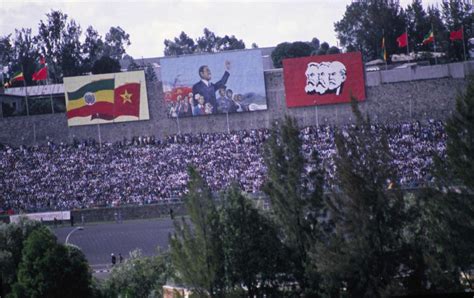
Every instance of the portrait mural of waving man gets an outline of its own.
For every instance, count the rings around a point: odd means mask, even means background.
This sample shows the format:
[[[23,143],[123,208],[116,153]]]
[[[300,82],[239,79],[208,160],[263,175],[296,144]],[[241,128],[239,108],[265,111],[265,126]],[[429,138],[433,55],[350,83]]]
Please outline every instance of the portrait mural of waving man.
[[[165,57],[160,60],[161,68],[161,77],[164,95],[164,105],[169,118],[208,116],[219,114],[228,114],[246,112],[257,112],[267,109],[266,94],[261,50],[257,49],[252,50],[232,51],[210,54],[196,54],[177,57]]]
[[[285,59],[283,62],[285,87],[287,106],[293,107],[330,104],[350,102],[351,96],[360,101],[365,100],[365,85],[361,55],[358,53],[353,53],[305,57],[301,58]]]

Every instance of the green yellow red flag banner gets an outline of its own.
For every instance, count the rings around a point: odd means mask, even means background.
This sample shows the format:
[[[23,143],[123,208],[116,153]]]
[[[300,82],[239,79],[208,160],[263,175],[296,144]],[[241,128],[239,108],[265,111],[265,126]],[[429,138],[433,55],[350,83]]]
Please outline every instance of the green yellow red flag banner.
[[[67,118],[69,126],[118,122],[142,120],[149,120],[148,104],[145,79],[143,71],[129,72],[64,78],[64,82],[67,105]]]
[[[427,43],[432,43],[434,40],[434,35],[432,30],[430,30],[430,32],[424,36],[423,43],[422,41],[423,45],[429,44]]]
[[[24,81],[24,76],[22,71],[17,71],[19,72],[15,72],[12,77],[10,81],[10,83],[12,83],[16,81]]]

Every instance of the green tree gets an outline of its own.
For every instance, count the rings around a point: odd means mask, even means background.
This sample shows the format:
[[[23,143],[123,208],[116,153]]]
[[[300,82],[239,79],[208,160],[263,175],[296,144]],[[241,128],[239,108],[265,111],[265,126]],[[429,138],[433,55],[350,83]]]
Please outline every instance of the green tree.
[[[188,36],[185,32],[181,32],[179,36],[180,37],[176,37],[172,40],[165,39],[164,43],[165,45],[164,55],[167,56],[175,56],[194,53],[196,49],[196,46],[194,40]]]
[[[288,58],[293,58],[310,56],[313,51],[314,50],[312,46],[305,42],[294,42],[292,43],[286,42],[277,45],[275,49],[272,51],[271,56],[273,63],[274,67],[279,68],[283,67],[282,60]]]
[[[22,28],[21,30],[15,30],[15,38],[13,44],[13,54],[12,67],[10,71],[10,78],[14,72],[18,71],[22,71],[27,85],[31,85],[32,79],[32,75],[35,71],[35,62],[38,52],[34,38],[34,36],[32,36],[31,29]],[[17,82],[18,86],[23,86],[24,82]]]
[[[411,38],[409,40],[410,48],[417,50],[422,50],[426,51],[430,45],[424,45],[420,42],[424,39],[424,36],[430,32],[431,28],[431,23],[422,5],[422,0],[414,0],[411,4],[407,6],[406,12],[408,33]]]
[[[405,221],[405,208],[403,194],[396,184],[396,172],[386,136],[372,129],[369,119],[364,119],[354,99],[353,108],[356,120],[355,125],[336,133],[335,140],[337,151],[336,162],[336,189],[326,202],[329,208],[330,219],[333,227],[319,251],[320,255],[319,269],[325,280],[328,293],[336,293],[344,286],[350,297],[383,297],[394,283],[400,267],[403,243],[401,239]],[[394,186],[388,190],[390,182]]]
[[[164,43],[165,45],[164,56],[173,56],[191,54],[197,52],[211,53],[239,49],[245,49],[245,44],[242,40],[237,38],[233,35],[226,35],[223,37],[218,36],[207,28],[204,28],[203,32],[203,36],[199,37],[195,40],[188,36],[185,32],[181,32],[180,35],[172,40],[165,39]]]
[[[402,258],[404,271],[400,274],[406,278],[401,279],[403,287],[398,294],[406,294],[417,295],[431,293],[444,293],[455,292],[464,290],[460,278],[472,262],[471,254],[473,237],[469,236],[473,232],[472,207],[470,212],[463,212],[469,208],[472,197],[464,197],[460,198],[458,194],[451,193],[447,194],[435,188],[418,189],[406,195],[408,221],[404,226],[403,241],[405,245],[404,254]],[[459,205],[460,201],[464,205]]]
[[[335,23],[335,30],[341,46],[347,49],[356,49],[362,52],[364,60],[371,60],[376,59],[381,56],[381,41],[383,36],[385,36],[385,45],[389,54],[403,52],[404,49],[399,49],[396,43],[396,38],[404,32],[406,27],[405,14],[397,0],[363,0],[361,1],[354,1],[346,7],[346,10],[342,19]]]
[[[0,273],[1,280],[0,284],[1,288],[0,296],[4,297],[11,291],[11,285],[15,282],[18,268],[21,260],[21,254],[24,244],[24,242],[32,232],[42,225],[38,222],[28,220],[22,217],[18,223],[5,224],[1,222],[0,227]]]
[[[237,186],[233,185],[225,193],[221,212],[222,236],[226,273],[226,278],[230,288],[239,288],[243,286],[247,289],[247,297],[278,296],[278,290],[281,285],[287,269],[286,262],[286,251],[279,240],[277,231],[272,223],[255,208],[250,200],[244,196]]]
[[[329,44],[327,42],[323,42],[320,46],[317,52],[316,51],[316,55],[326,55],[328,52],[330,48]]]
[[[218,297],[224,292],[224,260],[221,239],[220,241],[221,229],[219,221],[219,215],[209,187],[196,169],[192,167],[188,168],[189,181],[188,185],[189,193],[184,197],[186,209],[190,218],[190,223],[184,219],[175,221],[175,232],[170,238],[171,255],[172,263],[176,271],[177,279],[190,288],[199,295],[209,295],[212,297]]]
[[[474,257],[472,253],[474,246],[474,208],[472,203],[474,190],[474,88],[474,77],[468,77],[466,90],[456,98],[456,110],[448,119],[445,127],[447,136],[446,151],[446,156],[436,158],[436,169],[435,174],[438,184],[436,190],[432,190],[433,194],[432,199],[433,211],[437,229],[433,233],[436,237],[438,249],[441,253],[441,269],[449,274],[452,284],[457,284],[460,275],[465,273],[474,263]],[[474,289],[474,284],[469,284],[470,289]]]
[[[84,72],[91,72],[94,63],[102,57],[104,49],[104,43],[101,37],[97,31],[91,26],[89,26],[86,31],[84,44],[83,42],[82,47],[82,51],[85,56],[83,63]]]
[[[123,30],[120,26],[115,27],[111,27],[105,37],[104,48],[104,55],[116,60],[120,61],[126,53],[126,47],[131,45],[130,39],[130,35]]]
[[[455,41],[451,42],[448,38],[448,32],[458,30],[462,27],[464,28],[464,36],[472,36],[472,32],[471,28],[474,21],[473,5],[467,1],[460,1],[450,0],[442,2],[442,19],[447,30],[445,36],[445,50],[447,50],[449,59],[452,61],[460,61],[464,60],[464,54],[463,41],[467,48],[467,37],[462,41]]]
[[[11,34],[9,34],[4,36],[0,36],[0,65],[5,66],[7,66],[13,59],[13,47],[11,41]]]
[[[55,237],[47,227],[41,227],[33,231],[26,240],[22,252],[22,259],[20,263],[17,277],[17,281],[13,286],[11,297],[88,297],[92,296],[91,275],[87,262],[83,253],[75,247],[67,247],[57,243]]]
[[[341,53],[340,49],[337,47],[333,46],[329,48],[327,52],[327,54],[337,54]]]
[[[62,44],[61,58],[62,64],[63,76],[75,76],[83,74],[83,61],[82,54],[80,50],[82,46],[80,39],[82,31],[79,25],[72,19],[66,26],[64,35],[63,33]]]
[[[39,25],[38,40],[40,51],[46,58],[48,63],[48,69],[50,78],[55,82],[61,82],[62,78],[62,40],[67,22],[67,15],[59,11],[52,10],[50,13],[46,14],[47,20],[45,21],[41,20]]]
[[[299,130],[295,119],[286,116],[284,122],[279,126],[274,127],[270,137],[267,141],[264,148],[264,158],[268,171],[268,181],[264,187],[264,191],[269,196],[276,223],[283,243],[290,251],[292,268],[288,274],[298,282],[299,288],[304,295],[314,295],[319,289],[319,277],[315,272],[316,262],[310,259],[309,252],[320,237],[320,226],[318,220],[322,213],[323,191],[324,177],[322,167],[316,151],[309,157],[305,157],[302,152],[302,141],[299,136]],[[318,258],[315,254],[314,259]]]
[[[225,36],[218,39],[216,44],[215,49],[216,52],[227,51],[232,50],[245,49],[245,43],[240,39],[241,40],[238,39],[233,35],[230,36],[226,35]]]
[[[157,77],[153,66],[151,63],[148,63],[145,68],[145,74],[146,80],[152,82],[157,81]]]
[[[119,61],[107,56],[104,56],[94,62],[93,66],[91,70],[92,74],[96,74],[113,73],[120,72],[121,68]]]
[[[104,284],[104,297],[111,297],[159,297],[163,297],[162,288],[166,283],[168,279],[172,276],[171,264],[170,263],[169,254],[158,251],[158,256],[145,257],[140,250],[135,250],[130,253],[130,258],[123,263],[115,266]]]
[[[468,78],[466,91],[458,96],[456,100],[456,110],[448,120],[446,124],[447,144],[446,151],[447,163],[446,167],[453,173],[450,176],[454,178],[454,183],[463,186],[470,191],[474,191],[474,76]]]

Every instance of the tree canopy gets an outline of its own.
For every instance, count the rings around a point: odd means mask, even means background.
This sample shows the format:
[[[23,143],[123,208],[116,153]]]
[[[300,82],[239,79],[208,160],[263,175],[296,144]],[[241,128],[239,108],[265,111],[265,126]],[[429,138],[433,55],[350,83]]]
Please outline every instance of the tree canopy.
[[[58,10],[53,10],[46,14],[46,19],[39,22],[38,35],[33,35],[31,28],[16,29],[14,35],[10,34],[0,38],[0,65],[9,66],[9,76],[18,71],[23,71],[27,85],[32,85],[31,75],[38,70],[40,66],[37,62],[43,56],[48,66],[48,75],[51,82],[56,83],[61,83],[64,76],[76,76],[90,73],[95,63],[104,56],[119,61],[126,53],[126,49],[130,44],[130,36],[120,27],[111,27],[104,40],[92,26],[88,26],[84,37],[81,26],[74,19],[70,19],[68,15]]]
[[[17,281],[13,284],[11,297],[88,297],[92,296],[92,279],[87,262],[83,253],[78,249],[71,246],[65,246],[56,242],[56,238],[48,228],[44,227],[39,227],[32,232],[25,241],[17,276]]]
[[[184,32],[181,32],[180,35],[172,40],[165,39],[164,42],[165,45],[164,56],[176,56],[197,53],[211,53],[241,49],[245,49],[245,43],[233,35],[226,35],[222,37],[218,36],[207,28],[203,28],[203,36],[199,37],[194,40]]]
[[[342,19],[335,23],[335,30],[341,46],[348,51],[357,50],[362,52],[364,60],[368,61],[382,57],[382,38],[385,38],[385,48],[389,56],[395,54],[406,53],[406,47],[399,48],[396,39],[406,31],[408,35],[408,43],[410,52],[428,51],[432,53],[435,49],[434,42],[423,43],[424,38],[433,30],[436,47],[436,51],[446,54],[445,62],[463,60],[463,42],[467,43],[467,38],[462,41],[450,41],[450,32],[464,28],[464,36],[471,36],[471,26],[473,19],[472,4],[465,1],[450,0],[442,2],[441,7],[431,5],[424,8],[421,0],[414,0],[404,9],[397,0],[364,0],[351,2],[347,7]]]

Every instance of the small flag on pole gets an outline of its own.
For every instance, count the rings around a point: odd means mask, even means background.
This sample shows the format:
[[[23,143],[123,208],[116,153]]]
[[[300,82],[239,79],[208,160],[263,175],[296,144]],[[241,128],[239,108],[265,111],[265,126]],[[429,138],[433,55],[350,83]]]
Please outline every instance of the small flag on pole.
[[[450,39],[451,41],[458,40],[463,40],[463,30],[462,26],[459,30],[450,32]]]
[[[408,44],[408,35],[406,31],[405,33],[404,33],[397,38],[398,47],[406,47]]]
[[[24,81],[24,76],[22,71],[18,71],[16,72],[15,72],[10,81],[10,83],[12,83],[16,81]]]
[[[387,61],[387,53],[385,45],[385,39],[383,36],[382,41],[382,59],[385,61]]]
[[[434,40],[434,35],[432,30],[430,30],[430,32],[426,35],[424,37],[423,41],[423,45],[425,45],[429,43],[432,43]]]
[[[45,66],[39,70],[32,75],[32,80],[35,81],[40,81],[48,79],[47,78],[47,74],[48,68],[49,67]]]

